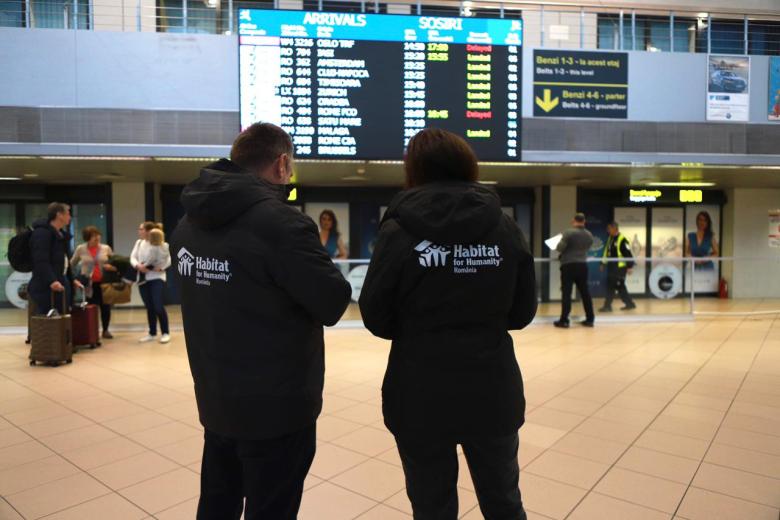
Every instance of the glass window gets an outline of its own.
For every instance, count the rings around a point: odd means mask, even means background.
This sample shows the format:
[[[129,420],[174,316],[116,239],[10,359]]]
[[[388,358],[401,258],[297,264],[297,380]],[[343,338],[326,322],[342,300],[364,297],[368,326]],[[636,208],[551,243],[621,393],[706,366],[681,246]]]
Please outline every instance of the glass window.
[[[222,18],[220,14],[223,10],[219,0],[187,0],[187,22],[185,26],[184,0],[157,0],[157,32],[185,33],[197,33],[214,34],[222,32],[221,27]]]
[[[619,15],[611,14],[599,14],[597,24],[598,46],[599,49],[607,49],[616,50],[620,48],[619,31]]]
[[[749,54],[770,55],[780,55],[780,22],[770,21],[750,21],[748,29],[749,49]]]
[[[674,31],[673,35],[674,39],[674,52],[695,52],[696,48],[697,28],[697,21],[693,19],[687,19],[675,18],[674,25]]]
[[[25,218],[24,225],[30,227],[37,220],[46,218],[48,210],[48,204],[44,203],[29,203],[25,205],[24,212]]]
[[[74,204],[71,211],[72,217],[71,227],[73,238],[71,249],[82,242],[81,231],[88,226],[95,226],[100,230],[102,237],[102,242],[106,244],[108,240],[107,233],[106,208],[104,204]]]
[[[25,21],[24,2],[21,0],[0,0],[0,27],[25,27]]]
[[[78,29],[89,29],[89,8],[90,4],[89,0],[78,0],[75,2],[72,0],[31,0],[31,26],[37,28],[74,28],[74,18],[77,18]],[[78,10],[74,15],[76,7],[76,2]]]
[[[711,38],[711,53],[736,54],[742,54],[745,52],[744,31],[744,20],[723,20],[721,21],[713,20],[711,29],[712,33]]]

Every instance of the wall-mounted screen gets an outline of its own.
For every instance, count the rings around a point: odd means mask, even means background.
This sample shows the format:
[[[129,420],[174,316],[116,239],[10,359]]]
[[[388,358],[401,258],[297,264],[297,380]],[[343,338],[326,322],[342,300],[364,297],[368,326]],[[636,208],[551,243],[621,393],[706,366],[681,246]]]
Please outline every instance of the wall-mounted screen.
[[[518,20],[292,11],[281,11],[240,9],[239,13],[241,128],[260,120],[278,124],[292,135],[297,158],[401,160],[409,138],[424,127],[439,127],[459,134],[471,144],[481,161],[520,161],[521,52],[522,21]]]

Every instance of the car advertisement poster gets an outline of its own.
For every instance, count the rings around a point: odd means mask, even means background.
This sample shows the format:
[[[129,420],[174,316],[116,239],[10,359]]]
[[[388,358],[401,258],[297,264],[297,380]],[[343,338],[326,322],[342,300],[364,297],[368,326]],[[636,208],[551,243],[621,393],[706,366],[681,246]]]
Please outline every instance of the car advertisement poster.
[[[706,117],[707,121],[731,121],[744,122],[749,120],[749,76],[750,58],[745,56],[709,55]]]
[[[626,119],[628,108],[628,53],[561,50],[534,50],[534,72],[533,79],[534,101],[534,117],[565,117]]]
[[[780,57],[771,57],[769,61],[769,84],[768,119],[771,121],[780,121]]]

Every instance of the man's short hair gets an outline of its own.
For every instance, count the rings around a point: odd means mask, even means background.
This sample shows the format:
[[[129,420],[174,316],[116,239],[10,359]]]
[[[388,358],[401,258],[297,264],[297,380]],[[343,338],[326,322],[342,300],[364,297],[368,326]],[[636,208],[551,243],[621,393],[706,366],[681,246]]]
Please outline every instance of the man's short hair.
[[[58,214],[62,213],[66,213],[70,210],[70,206],[66,204],[58,202],[53,202],[48,205],[47,210],[47,217],[49,222],[50,222],[56,219]]]
[[[580,212],[579,212],[574,215],[574,221],[578,223],[583,223],[586,221],[586,217],[584,213]]]
[[[270,123],[255,123],[240,133],[232,145],[230,156],[230,160],[245,170],[255,173],[263,170],[272,164],[281,154],[293,155],[293,146],[291,137],[281,128]]]
[[[616,228],[614,229],[619,229],[619,224],[615,221],[611,221],[606,225],[609,226]]]

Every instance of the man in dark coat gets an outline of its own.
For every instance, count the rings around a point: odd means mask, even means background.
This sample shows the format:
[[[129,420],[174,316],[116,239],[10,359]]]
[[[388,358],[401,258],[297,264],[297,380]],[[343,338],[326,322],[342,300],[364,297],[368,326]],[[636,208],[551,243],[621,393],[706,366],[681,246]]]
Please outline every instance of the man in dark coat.
[[[31,255],[33,263],[32,277],[28,286],[29,297],[35,306],[35,313],[43,315],[47,314],[52,307],[52,299],[59,312],[65,313],[70,301],[71,291],[71,275],[69,267],[69,250],[70,236],[67,229],[71,221],[70,207],[64,203],[54,202],[48,205],[47,218],[39,220],[33,223],[33,231],[30,241]],[[65,293],[66,308],[63,308],[62,297]]]
[[[203,169],[199,178],[185,187],[181,198],[186,214],[175,230],[171,250],[181,290],[184,330],[200,419],[205,432],[198,520],[238,520],[244,510],[244,519],[296,519],[305,480],[316,450],[315,424],[322,407],[324,372],[323,325],[333,325],[340,319],[350,300],[351,289],[320,243],[317,227],[309,217],[286,203],[292,168],[292,141],[280,127],[257,123],[243,131],[233,144],[230,160],[222,159]]]

